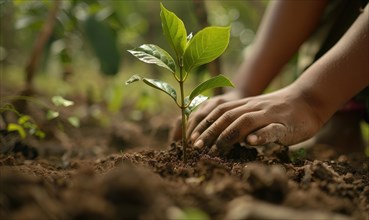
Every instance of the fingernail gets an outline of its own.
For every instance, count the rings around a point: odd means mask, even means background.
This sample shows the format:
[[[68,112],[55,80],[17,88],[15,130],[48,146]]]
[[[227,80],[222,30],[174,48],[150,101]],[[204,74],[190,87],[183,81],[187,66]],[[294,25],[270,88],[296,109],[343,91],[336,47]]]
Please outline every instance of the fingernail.
[[[194,147],[198,148],[202,148],[204,145],[203,139],[202,141],[201,139],[197,141],[194,145]]]
[[[258,144],[257,143],[258,137],[256,135],[252,134],[251,134],[247,136],[247,140],[249,144],[254,145]]]
[[[199,132],[196,132],[192,134],[191,137],[191,141],[193,142],[200,136]]]

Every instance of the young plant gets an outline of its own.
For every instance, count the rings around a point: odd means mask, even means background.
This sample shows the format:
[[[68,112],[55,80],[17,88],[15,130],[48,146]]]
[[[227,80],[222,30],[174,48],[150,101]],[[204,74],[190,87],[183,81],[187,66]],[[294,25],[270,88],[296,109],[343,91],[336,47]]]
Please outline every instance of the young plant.
[[[187,149],[186,128],[186,124],[188,117],[194,109],[208,98],[200,94],[206,90],[226,86],[233,86],[232,82],[222,75],[214,77],[198,85],[189,95],[185,97],[184,84],[190,72],[195,68],[201,65],[211,62],[222,54],[228,46],[230,34],[230,27],[218,27],[214,26],[205,28],[200,31],[193,37],[191,32],[188,36],[183,21],[177,17],[174,13],[169,11],[160,3],[161,9],[160,14],[163,32],[173,51],[174,49],[175,59],[167,52],[158,46],[151,44],[144,44],[137,48],[127,51],[145,63],[155,64],[168,70],[179,84],[179,101],[177,96],[177,92],[172,86],[165,82],[155,79],[144,78],[135,74],[125,83],[128,84],[141,80],[146,84],[169,95],[181,110],[182,120],[182,134],[183,156],[184,161],[187,161],[186,147]]]
[[[6,125],[6,130],[9,132],[15,131],[19,134],[22,139],[25,139],[28,133],[29,135],[37,137],[41,139],[45,138],[46,134],[41,130],[35,121],[30,115],[22,114],[10,103],[6,102],[2,103],[3,99],[0,103],[0,117],[2,117]],[[3,97],[4,101],[14,99],[27,101],[36,105],[43,109],[47,110],[46,115],[47,120],[52,120],[57,118],[61,115],[58,110],[59,107],[66,107],[74,105],[74,102],[67,100],[60,96],[53,96],[51,99],[53,106],[47,104],[43,102],[36,98],[28,96],[11,96],[9,97]],[[17,122],[13,122],[7,123],[3,115],[1,115],[5,112],[10,112],[14,113],[17,117]],[[69,123],[71,125],[75,127],[79,127],[80,122],[78,117],[75,116],[71,116],[66,119]]]

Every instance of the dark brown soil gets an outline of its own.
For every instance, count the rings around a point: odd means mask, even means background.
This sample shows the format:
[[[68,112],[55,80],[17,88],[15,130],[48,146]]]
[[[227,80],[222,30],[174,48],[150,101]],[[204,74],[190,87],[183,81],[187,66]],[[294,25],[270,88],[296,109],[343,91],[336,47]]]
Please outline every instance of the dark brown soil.
[[[187,164],[182,161],[182,150],[180,144],[173,144],[162,150],[150,149],[138,149],[125,150],[120,153],[111,153],[100,154],[86,147],[69,149],[59,156],[44,152],[39,155],[34,155],[36,151],[26,145],[16,151],[2,153],[0,157],[0,219],[159,219],[313,219],[369,219],[369,190],[368,159],[363,155],[336,155],[328,148],[318,148],[320,152],[312,151],[302,155],[290,152],[285,148],[269,151],[237,145],[228,157],[209,156],[206,149],[200,150],[189,147]]]
[[[83,99],[75,103],[86,103],[74,108],[85,109],[87,117],[81,119],[81,128],[74,128],[58,121],[45,121],[44,113],[37,107],[33,109],[29,105],[27,114],[31,115],[47,134],[46,140],[37,140],[31,136],[23,141],[16,132],[6,132],[4,123],[0,123],[0,220],[47,219],[65,220],[74,219],[159,219],[213,219],[217,220],[232,219],[369,219],[369,159],[364,153],[356,154],[339,154],[330,146],[316,146],[308,151],[291,152],[286,148],[275,146],[253,148],[239,145],[235,146],[228,156],[214,156],[209,154],[208,149],[188,149],[188,160],[185,164],[182,159],[182,148],[180,143],[166,144],[169,128],[172,122],[168,120],[168,115],[144,116],[139,123],[134,123],[125,116],[131,109],[124,109],[109,120],[113,123],[104,128],[100,122],[88,116],[89,106]]]

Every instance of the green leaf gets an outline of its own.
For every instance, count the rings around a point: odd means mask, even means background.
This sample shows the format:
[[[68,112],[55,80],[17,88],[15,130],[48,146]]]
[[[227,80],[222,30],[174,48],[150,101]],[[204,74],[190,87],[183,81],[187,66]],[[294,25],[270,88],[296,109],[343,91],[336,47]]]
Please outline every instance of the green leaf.
[[[167,94],[174,99],[175,102],[177,99],[177,95],[175,90],[172,86],[165,82],[158,80],[154,79],[142,78],[143,82],[150,86],[154,88],[162,91]]]
[[[43,131],[39,130],[37,130],[35,134],[35,136],[41,139],[43,139],[47,136],[46,135]]]
[[[22,116],[18,118],[18,123],[21,125],[25,124],[26,122],[31,120],[30,116],[26,115],[22,115]]]
[[[69,118],[67,119],[69,123],[73,126],[78,128],[80,125],[80,121],[78,117],[72,116],[71,117],[67,117]]]
[[[17,131],[21,137],[22,139],[26,138],[26,133],[23,127],[17,124],[11,123],[9,123],[7,127],[7,131]]]
[[[194,68],[201,65],[208,63],[212,61],[218,57],[224,52],[228,45],[230,36],[230,27],[207,27],[202,30],[195,35],[190,42],[186,49],[183,58],[185,72],[190,72]]]
[[[141,79],[143,78],[138,75],[134,75],[130,77],[125,83],[125,85],[127,85],[138,81],[143,80]]]
[[[186,41],[187,35],[187,34],[183,21],[177,17],[174,13],[166,9],[163,5],[164,4],[160,4],[161,6],[161,12],[160,14],[163,32],[167,40],[175,52],[177,56],[178,57],[182,57],[186,47],[187,39]]]
[[[234,87],[233,83],[227,78],[226,77],[222,75],[218,75],[202,83],[195,88],[191,93],[189,97],[190,100],[194,100],[193,99],[204,91],[209,89],[213,89],[219,87],[223,87],[227,86]]]
[[[171,97],[176,101],[177,99],[177,95],[175,90],[172,86],[165,82],[159,80],[153,79],[143,78],[138,75],[134,75],[129,79],[127,80],[125,84],[127,85],[128,84],[142,80],[144,83],[167,94]]]
[[[185,110],[186,115],[189,116],[195,108],[199,106],[201,104],[209,98],[207,96],[199,95],[195,97],[194,97],[190,104]],[[185,103],[188,103],[189,101],[189,96],[188,96],[184,99],[186,100]]]
[[[163,67],[174,73],[175,71],[175,62],[171,56],[164,50],[158,46],[151,44],[144,44],[137,48],[127,51],[129,52],[140,60],[146,63],[153,64]]]
[[[58,117],[59,116],[59,112],[53,111],[54,110],[49,110],[46,115],[47,120],[51,120]]]
[[[62,106],[67,107],[73,105],[74,103],[75,102],[71,101],[65,99],[61,96],[54,96],[53,98],[52,96],[52,101],[55,106]]]
[[[109,23],[108,19],[103,21],[98,19],[96,15],[90,15],[81,27],[83,28],[85,34],[85,38],[90,45],[99,61],[101,70],[104,74],[109,75],[115,75],[118,73],[121,61],[121,56],[120,51],[118,45],[118,35],[117,31]]]

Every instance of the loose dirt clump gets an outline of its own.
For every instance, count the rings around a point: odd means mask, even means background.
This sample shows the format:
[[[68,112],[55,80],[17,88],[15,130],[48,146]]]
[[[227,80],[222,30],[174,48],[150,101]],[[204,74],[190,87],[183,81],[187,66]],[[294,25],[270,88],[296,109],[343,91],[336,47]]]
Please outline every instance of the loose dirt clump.
[[[351,156],[338,157],[337,160],[310,160],[309,157],[314,157],[314,152],[308,153],[305,158],[287,162],[290,152],[285,149],[269,152],[245,146],[237,145],[229,155],[217,157],[209,155],[206,149],[196,149],[189,147],[187,164],[182,161],[182,147],[178,144],[172,144],[168,149],[160,150],[148,149],[83,158],[75,157],[55,157],[28,159],[20,152],[0,155],[0,214],[1,219],[182,219],[193,217],[199,219],[368,219],[369,207],[369,195],[368,158],[355,157],[355,164],[351,160]]]

